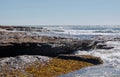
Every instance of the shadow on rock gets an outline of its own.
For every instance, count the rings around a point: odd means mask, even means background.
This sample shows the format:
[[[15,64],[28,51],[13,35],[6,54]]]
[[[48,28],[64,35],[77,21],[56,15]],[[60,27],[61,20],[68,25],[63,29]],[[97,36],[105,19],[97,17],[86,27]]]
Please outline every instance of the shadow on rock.
[[[65,59],[69,60],[67,59],[74,60],[82,61],[90,63],[97,65],[100,64],[103,64],[103,62],[100,57],[96,57],[88,55],[59,55],[58,58]]]
[[[7,44],[1,44],[0,47],[0,57],[12,57],[10,56],[14,57],[12,56],[25,55],[41,55],[53,57],[58,56],[60,54],[68,54],[73,52],[74,50],[71,48],[64,46],[60,46],[56,44],[52,44],[40,43],[11,43]]]

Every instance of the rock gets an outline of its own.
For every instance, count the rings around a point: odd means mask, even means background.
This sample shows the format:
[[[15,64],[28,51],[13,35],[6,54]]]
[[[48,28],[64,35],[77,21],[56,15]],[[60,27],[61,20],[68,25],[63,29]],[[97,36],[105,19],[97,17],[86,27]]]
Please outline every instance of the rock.
[[[115,40],[113,41],[120,41],[120,38],[119,37],[117,37],[113,39]]]
[[[111,49],[115,47],[107,46],[107,45],[102,43],[98,43],[96,46],[97,49]]]
[[[100,49],[113,49],[115,47],[103,46],[104,47]]]
[[[47,62],[50,62],[48,61],[52,59],[50,58],[45,56],[33,55],[29,56],[31,55],[23,55],[21,56],[12,57],[2,58],[0,60],[0,66],[1,68],[5,66],[9,66],[9,69],[15,69],[24,68],[24,66],[31,63],[32,64],[34,62],[41,62],[39,63],[43,64]]]
[[[22,40],[19,44],[19,42],[5,43],[1,43],[0,46],[0,57],[7,57],[11,56],[24,55],[42,55],[46,56],[53,57],[57,56],[61,54],[69,54],[73,53],[78,50],[88,50],[88,51],[92,49],[93,49],[94,46],[97,46],[98,49],[102,48],[106,49],[105,48],[107,49],[108,48],[104,46],[104,48],[103,45],[88,45],[91,44],[91,41],[79,41],[75,42],[77,41],[65,42],[64,40],[64,42],[58,38],[53,41],[48,37],[49,39],[47,39],[46,38],[46,42],[40,43],[35,43],[38,41],[34,42],[22,42]],[[41,40],[45,40],[44,38],[41,38]],[[32,41],[36,39],[34,38],[34,39]],[[39,38],[35,38],[37,39],[39,39]],[[40,40],[39,42],[41,42]]]
[[[60,54],[69,54],[74,52],[75,50],[75,49],[71,47],[73,46],[67,46],[60,44],[59,45],[57,44],[41,43],[31,43],[27,42],[29,43],[9,43],[1,44],[0,47],[0,57],[7,57],[21,55],[41,55],[53,57],[58,56]]]
[[[3,29],[7,31],[28,31],[26,32],[30,31],[29,32],[33,31],[40,32],[45,31],[43,32],[49,31],[49,30],[42,28],[33,27],[21,26],[0,26],[0,30]]]
[[[91,40],[93,41],[88,40],[90,41],[84,42],[82,43],[81,48],[80,50],[91,51],[89,50],[98,49],[102,49],[103,47],[104,45],[104,47],[108,45],[104,44],[106,42],[104,41],[99,41]]]
[[[67,42],[63,41],[58,38],[56,38],[60,40],[53,41],[55,42],[49,42],[52,40],[48,40],[47,38],[46,43],[42,43],[30,42],[22,42],[18,43],[20,42],[5,43],[1,43],[0,46],[0,52],[1,50],[0,55],[0,57],[7,57],[11,56],[24,55],[41,55],[53,57],[58,56],[60,54],[70,54],[77,50],[79,50],[83,49],[84,46],[85,48],[85,45],[83,45],[84,41],[82,43],[81,41],[77,42],[76,41],[74,42],[75,41]],[[43,37],[42,40],[45,40]],[[86,47],[86,49],[88,49],[87,46]],[[57,42],[59,41],[62,43]],[[48,38],[50,39],[49,36]]]
[[[103,62],[100,57],[96,57],[88,55],[59,55],[58,58],[64,59],[68,59],[75,60],[82,61],[90,63],[97,65],[99,64],[103,64]]]

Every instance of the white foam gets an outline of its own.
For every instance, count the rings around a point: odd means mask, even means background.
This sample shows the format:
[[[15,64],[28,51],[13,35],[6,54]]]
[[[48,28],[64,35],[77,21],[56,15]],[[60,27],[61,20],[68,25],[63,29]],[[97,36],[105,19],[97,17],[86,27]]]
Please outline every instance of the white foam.
[[[101,32],[94,32],[97,30],[64,30],[64,32],[55,32],[58,33],[68,34],[75,35],[120,35],[120,33],[118,31],[114,32],[103,32],[105,31]]]
[[[74,54],[79,55],[91,55],[99,57],[101,57],[104,61],[106,63],[116,62],[120,64],[120,41],[110,41],[106,42],[107,45],[112,46],[115,48],[109,50],[99,49],[94,50],[90,51],[78,51]]]

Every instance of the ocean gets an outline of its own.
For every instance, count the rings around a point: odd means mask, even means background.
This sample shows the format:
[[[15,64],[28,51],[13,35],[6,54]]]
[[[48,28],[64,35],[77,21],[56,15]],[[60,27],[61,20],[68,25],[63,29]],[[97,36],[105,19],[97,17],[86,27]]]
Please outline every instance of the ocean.
[[[54,26],[40,26],[38,27],[43,27],[48,29],[52,32],[47,33],[43,33],[43,35],[57,36],[66,37],[75,38],[83,40],[87,39],[90,40],[90,39],[94,40],[98,40],[103,39],[101,40],[106,40],[106,44],[109,46],[113,46],[114,48],[109,50],[101,49],[96,49],[89,51],[74,51],[76,52],[72,54],[79,55],[91,55],[99,57],[101,57],[104,62],[102,65],[89,67],[85,68],[72,72],[71,73],[60,76],[58,77],[120,77],[120,38],[119,40],[120,36],[120,25],[113,25],[115,26],[111,25],[112,26],[108,25],[103,25],[105,26],[98,25],[94,26],[90,25],[87,26],[83,25],[84,26],[76,25],[73,26],[71,25],[66,26],[62,25],[58,25]],[[117,40],[114,39],[117,38]]]
[[[109,37],[109,39],[113,39],[115,37],[117,38],[118,37],[119,39],[120,35],[120,25],[113,25],[115,26],[111,25],[102,25],[104,26],[98,25],[94,26],[90,25],[85,26],[87,25],[72,25],[74,26],[70,25],[52,25],[54,26],[50,25],[43,25],[45,26],[41,25],[43,26],[36,26],[38,27],[42,27],[50,30],[51,31],[47,33],[46,31],[46,33],[44,32],[38,33],[40,32],[36,33],[39,35],[39,34],[41,35],[54,36],[66,37],[73,38],[77,38],[82,40],[83,39],[97,39],[94,37],[99,37],[100,39],[100,35],[101,36],[105,36],[106,37],[101,37],[102,38]]]

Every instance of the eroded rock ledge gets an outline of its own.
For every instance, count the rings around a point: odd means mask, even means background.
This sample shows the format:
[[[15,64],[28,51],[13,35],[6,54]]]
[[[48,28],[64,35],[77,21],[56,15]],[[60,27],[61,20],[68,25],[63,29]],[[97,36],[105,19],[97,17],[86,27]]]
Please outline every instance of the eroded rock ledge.
[[[105,42],[103,41],[99,41],[85,40],[81,40],[66,38],[50,37],[33,37],[35,38],[28,36],[27,38],[27,36],[23,38],[14,38],[7,40],[8,39],[4,40],[6,39],[1,40],[0,45],[0,57],[18,56],[19,55],[42,55],[51,57],[55,57],[61,54],[70,54],[74,52],[75,51],[79,50],[83,51],[84,50],[89,51],[93,49],[110,49],[114,47],[109,47],[103,43]]]

